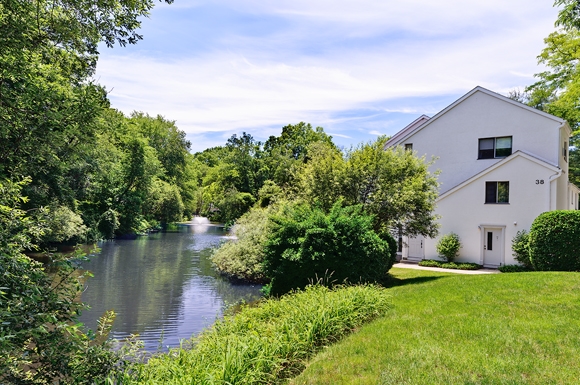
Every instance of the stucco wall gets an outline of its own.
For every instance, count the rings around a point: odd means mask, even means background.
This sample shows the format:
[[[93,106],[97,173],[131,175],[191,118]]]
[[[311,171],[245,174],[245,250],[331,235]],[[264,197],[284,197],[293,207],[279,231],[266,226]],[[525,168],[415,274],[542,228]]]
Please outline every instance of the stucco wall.
[[[496,163],[500,159],[477,159],[479,138],[513,136],[512,151],[523,150],[546,160],[555,165],[559,165],[561,148],[560,122],[480,91],[479,90],[466,99],[427,124],[420,130],[405,140],[401,140],[399,144],[411,143],[419,156],[426,155],[427,159],[437,155],[438,159],[432,167],[430,171],[441,170],[439,180],[441,184],[440,192],[445,192]]]
[[[442,198],[438,201],[437,213],[441,215],[440,224],[440,236],[452,232],[457,233],[460,237],[463,247],[460,251],[459,261],[478,263],[483,263],[483,249],[480,225],[492,225],[505,228],[504,237],[503,264],[514,264],[511,248],[511,241],[518,230],[529,230],[534,219],[541,213],[549,210],[550,192],[550,176],[554,175],[555,171],[523,157],[518,156],[501,166],[480,177],[469,184]],[[485,181],[510,181],[509,204],[485,204]],[[425,259],[437,259],[435,247],[438,238],[425,240]]]

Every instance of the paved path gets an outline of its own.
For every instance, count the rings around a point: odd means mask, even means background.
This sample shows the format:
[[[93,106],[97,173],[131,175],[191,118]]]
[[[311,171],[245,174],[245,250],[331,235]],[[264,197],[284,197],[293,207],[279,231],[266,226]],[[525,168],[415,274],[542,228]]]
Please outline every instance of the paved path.
[[[442,272],[462,274],[497,274],[501,271],[494,269],[490,269],[484,268],[477,270],[468,270],[448,269],[433,267],[429,267],[419,266],[418,264],[410,263],[395,263],[392,267],[411,269],[420,270],[424,270]]]

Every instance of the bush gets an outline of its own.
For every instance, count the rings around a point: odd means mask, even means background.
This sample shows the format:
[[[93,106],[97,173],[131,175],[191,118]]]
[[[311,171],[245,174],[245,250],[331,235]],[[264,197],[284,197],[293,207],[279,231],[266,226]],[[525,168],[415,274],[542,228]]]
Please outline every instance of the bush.
[[[439,241],[436,246],[436,250],[440,257],[444,258],[448,262],[453,262],[458,255],[459,251],[461,247],[460,240],[458,235],[454,233],[450,233],[443,236]]]
[[[526,272],[534,270],[532,269],[522,265],[503,265],[498,268],[498,270],[503,273],[507,273]]]
[[[143,366],[134,382],[145,384],[273,384],[287,383],[283,380],[294,376],[304,369],[307,360],[323,347],[338,340],[366,322],[386,314],[390,307],[390,298],[387,290],[374,286],[341,287],[333,291],[321,286],[311,286],[302,291],[276,299],[267,300],[254,307],[245,306],[239,313],[225,317],[195,338],[191,349],[176,349],[167,354],[152,358]]]
[[[514,257],[526,270],[532,270],[533,268],[530,258],[529,241],[529,234],[526,230],[518,231],[512,240],[512,249]]]
[[[465,262],[461,263],[451,262],[443,262],[435,260],[422,260],[419,264],[419,266],[430,267],[436,267],[449,269],[468,270],[476,270],[481,269],[481,265],[474,263],[469,263]]]
[[[580,211],[568,211],[561,210],[542,213],[534,221],[530,230],[529,238],[530,258],[532,264],[535,270],[546,271],[580,271]]]
[[[275,295],[283,294],[293,289],[305,287],[311,280],[325,279],[325,284],[330,285],[334,282],[342,283],[347,280],[352,283],[365,282],[380,282],[384,280],[393,263],[393,259],[388,242],[377,235],[373,229],[373,217],[363,212],[361,206],[342,207],[340,202],[334,205],[329,214],[325,214],[322,210],[312,208],[306,205],[287,205],[281,214],[271,217],[273,224],[272,234],[266,245],[265,254],[265,272],[271,280],[270,294]]]
[[[262,282],[266,279],[263,268],[264,250],[267,239],[271,232],[271,226],[268,217],[273,208],[265,208],[255,207],[238,219],[233,227],[233,232],[237,238],[236,240],[223,243],[214,253],[211,258],[212,262],[219,271],[230,278],[256,282]]]

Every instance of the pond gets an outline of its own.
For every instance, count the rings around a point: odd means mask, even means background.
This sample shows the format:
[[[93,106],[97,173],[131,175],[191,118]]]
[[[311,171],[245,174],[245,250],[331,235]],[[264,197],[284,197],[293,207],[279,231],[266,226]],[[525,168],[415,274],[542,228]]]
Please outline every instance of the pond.
[[[88,262],[83,262],[83,268],[92,272],[95,276],[87,280],[81,299],[92,308],[83,312],[79,320],[95,331],[98,318],[108,310],[114,310],[117,314],[111,333],[111,338],[122,339],[137,333],[145,345],[145,350],[152,352],[178,346],[181,339],[187,339],[212,324],[227,306],[243,300],[252,301],[260,297],[260,285],[235,285],[219,275],[213,268],[209,258],[212,249],[229,238],[223,227],[205,223],[191,223],[179,226],[178,232],[152,234],[132,240],[117,240],[102,242],[98,245],[101,251]]]

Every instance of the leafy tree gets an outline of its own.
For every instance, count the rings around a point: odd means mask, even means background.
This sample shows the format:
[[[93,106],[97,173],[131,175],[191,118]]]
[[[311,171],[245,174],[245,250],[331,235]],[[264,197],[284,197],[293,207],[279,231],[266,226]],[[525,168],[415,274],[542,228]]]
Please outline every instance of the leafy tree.
[[[573,131],[570,141],[569,180],[580,186],[580,69],[579,65],[580,61],[580,6],[577,0],[555,0],[555,6],[562,6],[556,24],[563,28],[552,33],[545,39],[546,46],[538,57],[539,63],[546,66],[547,70],[536,74],[538,81],[526,88],[526,93],[517,99],[531,106],[567,120]]]
[[[346,164],[342,153],[334,146],[330,145],[325,142],[315,142],[308,145],[309,160],[301,169],[296,178],[296,194],[304,199],[312,205],[319,207],[328,212],[336,201],[342,196]]]
[[[324,133],[323,127],[316,127],[314,130],[311,125],[301,122],[299,124],[283,126],[280,137],[272,136],[264,143],[265,161],[268,172],[268,179],[270,179],[280,186],[284,187],[292,184],[298,168],[304,163],[308,161],[308,148],[312,143],[319,142],[325,143],[329,146],[336,148],[332,141],[332,137]]]
[[[399,147],[385,149],[386,138],[381,137],[377,141],[359,146],[347,154],[343,190],[346,205],[362,205],[363,210],[375,217],[375,230],[382,232],[392,229],[400,229],[403,234],[411,236],[422,235],[430,237],[436,236],[438,227],[436,221],[437,217],[433,212],[435,208],[435,201],[438,195],[438,184],[435,176],[428,171],[429,163],[423,158],[418,158],[411,152]]]
[[[70,260],[59,260],[57,269],[49,275],[45,267],[24,255],[22,250],[35,248],[34,239],[40,238],[48,228],[42,219],[43,211],[33,218],[19,207],[27,199],[21,196],[22,187],[26,182],[15,183],[8,181],[0,181],[0,276],[2,277],[0,291],[0,383],[28,384],[67,383],[84,384],[104,382],[106,378],[122,374],[128,363],[121,359],[122,352],[114,352],[106,340],[106,330],[112,319],[104,320],[98,334],[102,339],[95,339],[81,332],[75,318],[85,306],[77,300],[81,285]]]
[[[177,128],[174,121],[170,121],[159,115],[154,118],[142,112],[133,112],[129,119],[129,124],[134,125],[137,131],[144,137],[148,139],[148,145],[155,149],[158,158],[164,170],[162,178],[168,182],[175,183],[183,179],[187,162],[187,157],[192,143],[185,139],[185,133]]]
[[[116,43],[123,45],[135,43],[142,37],[135,31],[140,25],[139,17],[146,16],[153,5],[153,0],[115,0],[98,2],[83,0],[36,0],[32,1],[6,0],[0,4],[0,74],[0,175],[24,175],[36,166],[58,162],[60,155],[92,135],[91,125],[102,107],[107,105],[106,94],[103,88],[88,81],[95,70],[98,53],[98,44],[102,41],[111,47]]]
[[[558,17],[556,22],[556,26],[560,26],[567,29],[580,28],[580,2],[577,0],[557,0],[554,2],[554,6],[564,6],[559,12]]]

